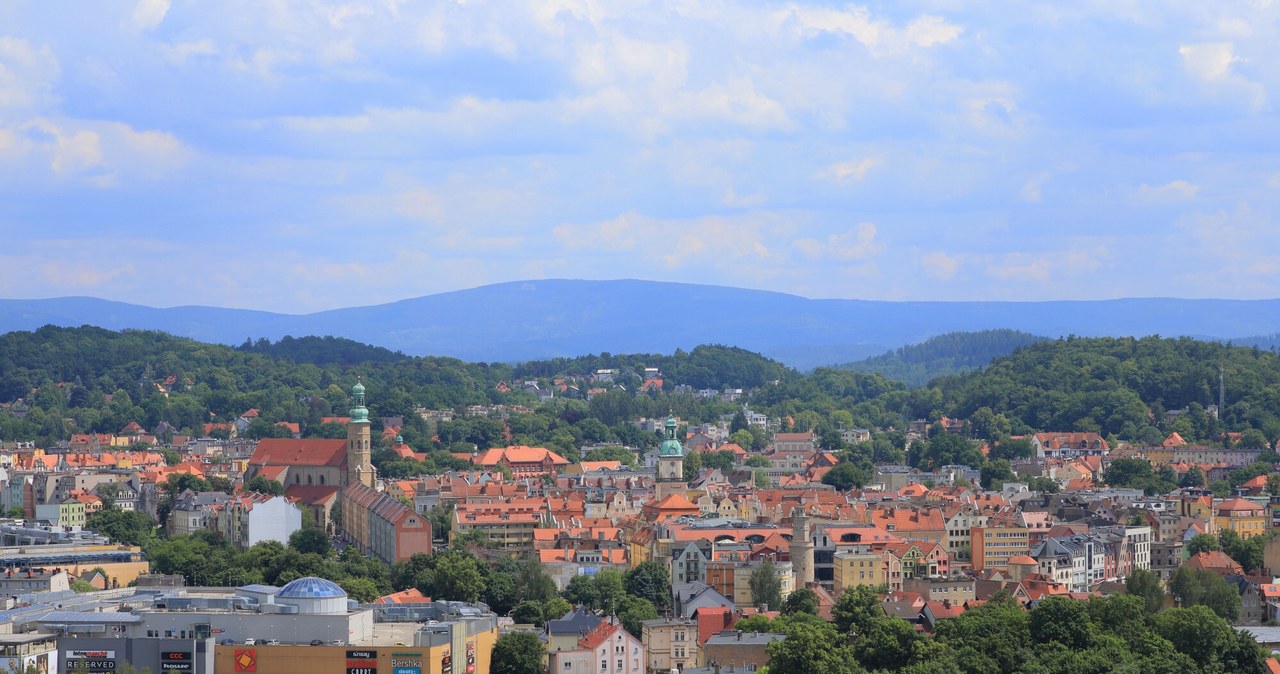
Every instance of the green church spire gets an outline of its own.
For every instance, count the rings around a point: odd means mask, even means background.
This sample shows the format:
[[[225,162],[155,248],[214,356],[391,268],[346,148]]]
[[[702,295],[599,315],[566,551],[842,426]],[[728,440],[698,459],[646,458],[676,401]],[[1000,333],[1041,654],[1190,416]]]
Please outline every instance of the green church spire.
[[[365,388],[359,380],[352,388],[351,393],[353,407],[349,410],[350,423],[369,423],[368,415],[368,411],[365,405]]]
[[[683,457],[684,453],[682,442],[677,437],[677,422],[674,416],[668,416],[665,423],[665,438],[661,445],[659,455],[666,457]]]

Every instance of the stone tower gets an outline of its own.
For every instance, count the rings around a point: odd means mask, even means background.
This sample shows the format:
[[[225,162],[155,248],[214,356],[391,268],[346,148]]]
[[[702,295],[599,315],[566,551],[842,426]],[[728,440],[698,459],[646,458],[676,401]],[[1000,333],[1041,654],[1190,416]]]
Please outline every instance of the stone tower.
[[[790,545],[790,556],[796,580],[795,585],[796,589],[802,588],[815,581],[814,570],[814,549],[811,536],[810,523],[808,514],[803,507],[795,507],[791,513],[793,530]]]
[[[352,407],[349,413],[350,417],[347,430],[347,471],[344,484],[359,483],[372,488],[375,482],[375,470],[371,463],[371,431],[367,408],[365,406],[365,388],[359,381],[352,387]]]
[[[657,468],[658,468],[655,498],[660,501],[673,493],[683,493],[687,488],[687,483],[684,478],[683,465],[684,446],[677,438],[677,421],[673,416],[669,416],[665,423],[665,438],[660,447]]]

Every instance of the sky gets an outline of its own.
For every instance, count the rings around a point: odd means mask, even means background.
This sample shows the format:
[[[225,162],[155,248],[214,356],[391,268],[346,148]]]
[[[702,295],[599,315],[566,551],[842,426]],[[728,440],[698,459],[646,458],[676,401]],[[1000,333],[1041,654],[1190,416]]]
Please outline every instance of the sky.
[[[296,313],[378,303],[498,282],[542,278],[633,278],[758,288],[812,297],[893,300],[1023,300],[1161,297],[1280,298],[1280,0],[1230,2],[1093,0],[1053,3],[904,1],[866,4],[698,0],[468,0],[332,2],[323,0],[7,0],[0,13],[0,298],[87,295],[154,306],[201,304]]]

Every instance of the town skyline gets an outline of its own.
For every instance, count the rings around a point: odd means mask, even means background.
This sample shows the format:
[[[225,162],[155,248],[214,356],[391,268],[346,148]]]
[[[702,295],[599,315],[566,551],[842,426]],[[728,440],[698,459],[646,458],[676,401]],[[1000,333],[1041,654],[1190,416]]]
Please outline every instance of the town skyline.
[[[633,278],[772,290],[806,297],[896,300],[1030,300],[1162,297],[1258,299],[1280,297],[1280,227],[1276,221],[1280,178],[1274,100],[1279,5],[1263,2],[1210,7],[1174,3],[1153,14],[1113,5],[1004,10],[927,2],[883,7],[818,3],[646,6],[585,2],[416,6],[406,4],[246,3],[233,9],[144,0],[96,4],[17,3],[0,12],[0,196],[8,248],[0,258],[0,294],[9,299],[85,295],[152,306],[211,305],[297,313],[385,302],[506,281],[553,278]]]

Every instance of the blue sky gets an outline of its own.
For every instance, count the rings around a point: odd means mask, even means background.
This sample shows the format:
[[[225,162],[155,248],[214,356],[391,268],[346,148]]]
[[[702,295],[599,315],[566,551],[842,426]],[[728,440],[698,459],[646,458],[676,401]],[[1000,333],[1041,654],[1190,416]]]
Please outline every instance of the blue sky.
[[[1148,296],[1280,298],[1280,1],[1000,3],[943,0],[882,3],[555,0],[327,2],[323,0],[16,1],[0,4],[0,297],[90,295],[157,306],[204,304],[297,312],[374,303],[509,280],[536,278],[637,278],[741,286],[831,298],[1043,300]]]

